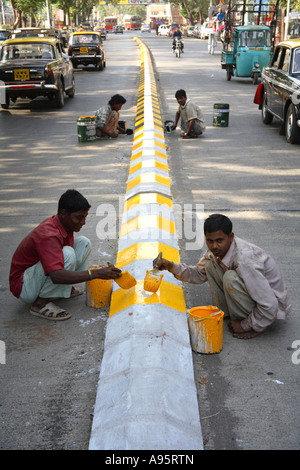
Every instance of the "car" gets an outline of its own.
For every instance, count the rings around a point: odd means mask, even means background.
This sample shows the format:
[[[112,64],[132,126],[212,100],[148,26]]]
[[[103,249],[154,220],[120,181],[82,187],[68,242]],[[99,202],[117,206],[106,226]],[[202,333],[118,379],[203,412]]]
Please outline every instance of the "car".
[[[102,40],[103,39],[106,40],[107,38],[107,33],[105,28],[100,28],[98,32],[100,32],[100,36]]]
[[[107,38],[107,33],[105,28],[103,27],[98,27],[94,28],[95,29],[93,30],[97,32],[101,34],[100,35],[101,39],[102,39],[106,40]]]
[[[187,37],[193,37],[194,26],[189,26],[187,29]]]
[[[281,133],[285,135],[287,142],[291,144],[295,144],[300,142],[300,38],[281,42],[277,45],[270,66],[263,67],[261,83],[258,85],[254,99],[254,103],[258,104],[261,110],[263,123],[270,124],[274,117],[280,120],[281,124]]]
[[[194,27],[193,33],[194,37],[199,38],[200,38],[200,36],[201,24],[199,23],[197,23]]]
[[[162,24],[162,25],[159,26],[158,31],[158,35],[161,36],[169,36],[169,31],[170,27],[167,25]]]
[[[106,65],[105,51],[103,45],[100,34],[99,32],[91,31],[79,31],[71,34],[69,40],[68,50],[68,54],[72,62],[74,68],[76,69],[79,65],[83,66],[94,65],[98,70],[102,70]]]
[[[212,24],[211,26],[210,22],[206,21],[200,26],[199,35],[200,39],[207,39],[212,31]]]
[[[151,31],[150,26],[147,24],[142,24],[141,27],[141,33],[145,32],[149,32],[150,33]]]
[[[123,34],[123,27],[119,25],[115,26],[114,27],[114,33],[117,33],[115,34],[119,33]]]
[[[1,105],[3,109],[8,109],[11,101],[15,102],[19,97],[33,99],[39,96],[44,96],[53,101],[57,108],[62,108],[64,105],[64,96],[65,92],[70,98],[74,97],[75,91],[75,84],[74,73],[72,63],[64,52],[60,41],[56,38],[33,37],[29,38],[21,38],[9,39],[3,43],[0,58],[0,82],[4,83],[0,89]]]

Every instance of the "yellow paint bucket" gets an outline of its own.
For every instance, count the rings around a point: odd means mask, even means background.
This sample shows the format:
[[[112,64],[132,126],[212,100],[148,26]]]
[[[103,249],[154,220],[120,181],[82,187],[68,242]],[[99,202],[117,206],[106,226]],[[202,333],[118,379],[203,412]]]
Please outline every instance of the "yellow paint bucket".
[[[97,308],[109,307],[110,303],[112,288],[112,280],[95,279],[86,282],[86,305],[90,307]],[[91,268],[91,270],[100,268],[106,266],[102,265],[98,265],[100,266],[95,266]]]
[[[154,270],[148,270],[146,271],[146,275],[144,281],[144,290],[147,291],[155,293],[159,289],[163,276],[158,270],[152,269]]]
[[[209,354],[213,353],[217,353],[222,350],[223,336],[223,322],[224,312],[217,307],[213,306],[201,306],[199,307],[195,307],[189,310],[189,326],[192,349],[196,352]]]

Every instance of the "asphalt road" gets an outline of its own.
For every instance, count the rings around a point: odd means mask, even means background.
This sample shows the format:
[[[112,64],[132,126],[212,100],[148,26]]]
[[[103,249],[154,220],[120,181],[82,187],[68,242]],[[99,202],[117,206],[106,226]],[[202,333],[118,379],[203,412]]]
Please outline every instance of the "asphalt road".
[[[107,66],[103,72],[77,69],[76,74],[76,94],[74,99],[67,98],[64,109],[58,111],[46,100],[20,100],[8,110],[0,111],[1,194],[0,339],[6,346],[6,364],[0,364],[0,449],[87,449],[102,353],[108,309],[95,310],[86,306],[84,296],[59,303],[74,314],[67,322],[48,322],[29,315],[28,309],[10,294],[8,284],[10,261],[15,248],[25,235],[42,220],[56,212],[58,198],[66,189],[74,187],[83,193],[92,205],[87,223],[81,232],[93,241],[91,265],[116,260],[118,221],[127,180],[132,138],[125,135],[114,141],[77,144],[77,116],[92,114],[115,93],[122,93],[128,101],[120,114],[130,128],[134,125],[140,65],[139,50],[129,31],[122,35],[109,36],[106,42]],[[224,323],[223,351],[216,355],[193,354],[201,420],[205,449],[299,449],[299,366],[293,342],[300,339],[298,278],[299,238],[299,146],[289,146],[279,132],[279,123],[263,126],[257,106],[253,104],[254,88],[250,80],[233,78],[229,83],[220,67],[220,47],[213,57],[207,53],[207,42],[190,38],[185,40],[185,52],[179,60],[172,55],[170,40],[146,33],[137,33],[149,46],[153,56],[160,93],[162,113],[165,119],[173,119],[177,108],[174,92],[180,88],[186,89],[188,96],[201,106],[206,117],[207,129],[201,139],[185,141],[178,138],[179,130],[167,136],[169,165],[171,171],[173,199],[179,210],[188,204],[194,215],[198,204],[204,206],[205,216],[215,212],[225,213],[233,220],[235,234],[267,250],[279,264],[287,284],[294,309],[287,322],[276,322],[267,333],[247,341],[234,339]],[[187,308],[211,304],[208,286],[185,286]],[[212,126],[213,104],[222,102],[230,105],[229,128],[217,128]],[[181,260],[194,265],[206,247],[200,245],[198,250],[187,249],[187,229],[182,221]],[[105,208],[116,214],[116,229],[99,238],[99,223]]]

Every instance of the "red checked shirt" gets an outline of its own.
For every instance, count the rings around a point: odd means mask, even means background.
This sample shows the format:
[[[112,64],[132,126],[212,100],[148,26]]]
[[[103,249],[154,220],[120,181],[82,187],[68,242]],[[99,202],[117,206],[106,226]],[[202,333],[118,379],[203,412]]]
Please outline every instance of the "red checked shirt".
[[[25,270],[40,261],[41,261],[46,277],[50,273],[57,270],[64,269],[64,258],[62,249],[65,245],[73,247],[74,241],[74,236],[73,232],[69,233],[64,229],[57,214],[44,221],[25,237],[18,247],[13,256],[11,266],[9,279],[10,285],[10,289],[14,296],[19,297],[22,290],[23,275]]]

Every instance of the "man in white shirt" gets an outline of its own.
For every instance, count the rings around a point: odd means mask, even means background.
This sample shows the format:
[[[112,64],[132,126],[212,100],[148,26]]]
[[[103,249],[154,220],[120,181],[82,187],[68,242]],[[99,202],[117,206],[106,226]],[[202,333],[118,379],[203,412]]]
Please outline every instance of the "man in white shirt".
[[[223,311],[225,315],[230,317],[229,327],[232,331],[234,337],[242,339],[250,339],[265,331],[276,319],[285,319],[287,314],[291,312],[291,305],[289,301],[286,287],[279,269],[273,258],[257,246],[235,236],[232,230],[232,224],[229,218],[220,214],[214,214],[207,218],[204,224],[204,233],[208,250],[195,266],[188,266],[184,264],[179,264],[163,259],[158,264],[160,270],[168,270],[177,278],[184,282],[199,284],[208,281],[211,289],[212,303]]]
[[[179,135],[185,139],[195,138],[202,134],[205,130],[205,121],[204,116],[199,106],[197,106],[188,98],[187,98],[185,90],[181,89],[175,93],[175,97],[179,105],[175,118],[174,125],[172,129],[175,130],[177,126],[180,117],[181,130],[184,131]]]

